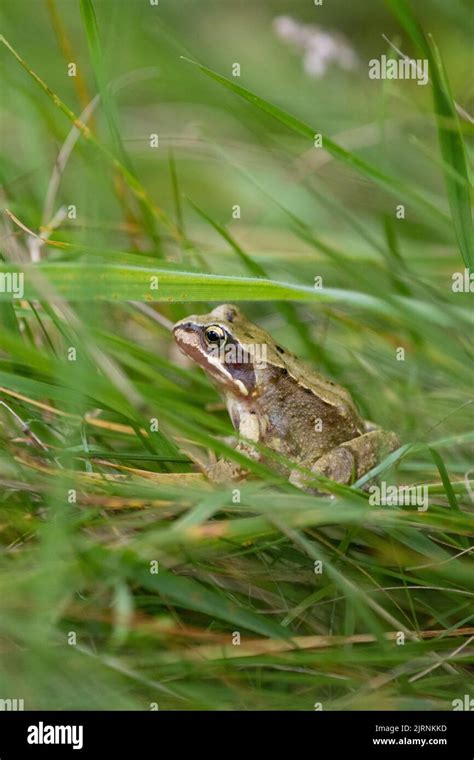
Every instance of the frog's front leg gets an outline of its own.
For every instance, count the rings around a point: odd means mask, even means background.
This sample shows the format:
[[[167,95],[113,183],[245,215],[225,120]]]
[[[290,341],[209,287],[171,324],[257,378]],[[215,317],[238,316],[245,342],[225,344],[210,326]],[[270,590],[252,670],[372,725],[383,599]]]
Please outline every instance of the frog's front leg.
[[[400,445],[397,436],[393,433],[380,429],[376,429],[343,443],[327,452],[313,463],[308,463],[305,467],[317,475],[321,475],[344,485],[348,485],[354,482],[371,469],[376,466],[381,459]],[[290,482],[300,488],[305,488],[310,478],[297,470],[293,470],[289,478]]]
[[[252,459],[258,460],[261,456],[252,445],[250,441],[259,442],[262,430],[262,420],[255,414],[251,412],[244,412],[240,411],[237,423],[238,433],[247,441],[240,441],[235,448],[236,451]],[[234,480],[241,480],[247,476],[250,472],[237,463],[226,459],[222,458],[207,468],[206,473],[209,478],[214,481],[219,483],[223,483]]]

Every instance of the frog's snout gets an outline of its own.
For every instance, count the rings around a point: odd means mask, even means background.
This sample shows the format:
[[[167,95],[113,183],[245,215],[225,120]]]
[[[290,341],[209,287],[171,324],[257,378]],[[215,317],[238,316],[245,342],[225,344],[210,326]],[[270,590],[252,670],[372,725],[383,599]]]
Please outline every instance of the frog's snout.
[[[174,325],[172,329],[174,339],[179,347],[187,354],[191,355],[193,350],[197,348],[199,344],[199,332],[195,323],[185,318]],[[193,355],[192,358],[196,359]]]
[[[184,318],[184,319],[175,323],[172,329],[174,339],[178,342],[179,345],[181,340],[187,341],[191,336],[196,335],[199,331],[198,327],[193,321],[188,318]]]
[[[172,329],[174,334],[177,330],[180,330],[191,331],[193,326],[191,322],[183,320],[178,322],[174,325]]]

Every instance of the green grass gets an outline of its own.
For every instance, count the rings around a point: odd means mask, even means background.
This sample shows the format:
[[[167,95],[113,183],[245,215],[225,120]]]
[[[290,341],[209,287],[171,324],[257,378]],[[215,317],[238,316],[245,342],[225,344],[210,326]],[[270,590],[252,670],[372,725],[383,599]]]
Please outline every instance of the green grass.
[[[452,276],[472,263],[471,178],[473,124],[461,111],[474,112],[469,75],[469,13],[462,3],[423,2],[413,11],[401,0],[341,8],[292,2],[293,16],[344,32],[362,60],[356,73],[332,69],[319,81],[304,75],[299,57],[272,34],[272,18],[289,10],[280,0],[251,4],[183,1],[180,7],[92,0],[37,2],[34,35],[29,27],[30,3],[10,0],[2,10],[0,64],[3,83],[0,170],[2,217],[0,277],[16,271],[26,276],[23,299],[0,292],[0,698],[23,698],[28,709],[121,709],[290,710],[336,709],[447,710],[472,689],[473,637],[472,295],[452,291]],[[294,489],[267,466],[247,461],[224,440],[233,430],[216,392],[200,370],[186,363],[173,344],[170,327],[179,318],[230,301],[315,367],[350,390],[364,416],[399,434],[401,447],[372,472],[390,484],[428,486],[429,508],[373,506],[362,488],[369,475],[350,488],[327,482],[328,496],[318,498]],[[367,60],[387,52],[382,33],[408,55],[429,59],[430,85],[367,79]],[[212,452],[248,464],[253,476],[235,488],[208,484],[199,467]],[[324,151],[312,147],[315,132],[323,134]],[[230,75],[234,61],[242,62],[242,78]],[[77,63],[77,77],[66,75],[70,62]],[[159,148],[149,147],[151,134],[159,134]]]

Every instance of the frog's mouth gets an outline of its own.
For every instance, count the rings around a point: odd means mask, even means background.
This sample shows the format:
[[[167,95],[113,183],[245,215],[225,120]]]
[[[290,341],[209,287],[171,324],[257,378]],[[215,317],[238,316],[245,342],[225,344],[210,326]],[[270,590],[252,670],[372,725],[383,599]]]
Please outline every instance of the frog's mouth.
[[[240,396],[248,396],[255,383],[254,367],[250,364],[244,366],[240,364],[225,363],[216,353],[210,350],[203,340],[201,327],[189,322],[175,324],[173,330],[174,338],[180,349],[203,369],[220,387]]]

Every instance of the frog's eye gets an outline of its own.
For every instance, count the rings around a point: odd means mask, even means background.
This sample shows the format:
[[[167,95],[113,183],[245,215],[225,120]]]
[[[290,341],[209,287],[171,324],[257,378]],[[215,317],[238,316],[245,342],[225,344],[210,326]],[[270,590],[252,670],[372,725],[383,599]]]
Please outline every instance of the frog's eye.
[[[208,344],[213,346],[218,345],[222,345],[225,341],[225,332],[220,326],[216,325],[212,325],[207,327],[205,331],[205,339]]]

